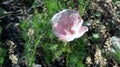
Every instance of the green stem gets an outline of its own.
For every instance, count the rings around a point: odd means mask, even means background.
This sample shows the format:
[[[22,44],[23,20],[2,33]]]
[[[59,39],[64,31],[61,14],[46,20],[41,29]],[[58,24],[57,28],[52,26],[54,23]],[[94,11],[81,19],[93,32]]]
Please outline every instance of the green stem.
[[[66,48],[65,52],[67,52],[66,59],[66,67],[69,67],[68,63],[69,64],[68,60],[70,52],[67,50],[70,49],[69,44],[68,43],[64,43],[64,47]]]
[[[32,64],[34,60],[37,49],[38,45],[40,41],[41,35],[38,40],[35,44],[34,50],[30,60],[30,67],[32,67]]]
[[[66,66],[69,67],[68,63],[69,64],[68,60],[69,54],[69,53],[68,51],[66,61]]]

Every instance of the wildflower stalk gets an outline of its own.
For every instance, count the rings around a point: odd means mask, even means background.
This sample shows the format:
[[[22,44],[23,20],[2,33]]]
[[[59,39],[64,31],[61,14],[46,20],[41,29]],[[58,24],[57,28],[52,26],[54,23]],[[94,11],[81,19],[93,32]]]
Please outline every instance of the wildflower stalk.
[[[70,52],[70,51],[67,50],[70,49],[69,45],[66,41],[64,44],[64,46],[66,49],[67,54],[66,55],[66,67],[70,67],[67,65],[69,64],[68,60]]]
[[[38,39],[38,40],[35,44],[34,51],[33,52],[29,63],[30,67],[32,67],[32,64],[35,58],[35,56],[37,49],[39,43],[41,38],[41,35]]]
[[[68,62],[69,52],[67,52],[67,56],[66,61],[67,59],[66,64],[66,66],[69,67],[68,65],[69,63]]]

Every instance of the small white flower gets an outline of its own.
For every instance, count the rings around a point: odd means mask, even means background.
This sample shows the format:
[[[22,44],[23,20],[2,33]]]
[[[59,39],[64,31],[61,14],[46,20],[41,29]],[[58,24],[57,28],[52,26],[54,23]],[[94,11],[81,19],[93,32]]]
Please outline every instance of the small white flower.
[[[11,60],[13,64],[17,64],[18,60],[18,58],[13,54],[12,53],[9,57],[10,61]]]

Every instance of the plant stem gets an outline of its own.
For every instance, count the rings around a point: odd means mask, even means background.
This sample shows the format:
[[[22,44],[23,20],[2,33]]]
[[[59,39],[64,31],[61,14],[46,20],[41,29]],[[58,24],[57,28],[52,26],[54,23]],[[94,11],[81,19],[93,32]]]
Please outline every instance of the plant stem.
[[[39,43],[41,38],[41,35],[38,39],[38,40],[35,44],[34,50],[32,56],[30,60],[30,67],[32,67],[32,63],[34,60],[37,49]]]
[[[65,43],[64,46],[66,49],[67,54],[66,57],[66,67],[69,67],[68,63],[69,64],[68,60],[70,52],[67,50],[70,49],[69,44],[67,43]]]

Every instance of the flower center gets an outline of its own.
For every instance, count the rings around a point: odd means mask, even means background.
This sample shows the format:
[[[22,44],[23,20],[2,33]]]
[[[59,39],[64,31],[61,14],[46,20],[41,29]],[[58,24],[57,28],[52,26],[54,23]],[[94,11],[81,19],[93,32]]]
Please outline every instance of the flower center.
[[[75,31],[71,30],[71,27],[68,23],[67,27],[67,31],[71,34],[74,34],[74,32]]]

